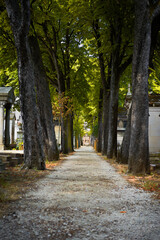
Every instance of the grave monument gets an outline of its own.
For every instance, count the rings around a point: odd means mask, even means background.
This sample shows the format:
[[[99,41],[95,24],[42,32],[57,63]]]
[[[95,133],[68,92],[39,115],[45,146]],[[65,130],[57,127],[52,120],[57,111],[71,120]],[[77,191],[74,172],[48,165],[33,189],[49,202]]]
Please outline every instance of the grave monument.
[[[12,88],[13,87],[0,87],[0,150],[4,150],[5,148],[9,147],[10,143],[10,111],[11,107],[15,100],[14,92]],[[5,119],[4,117],[5,114]]]

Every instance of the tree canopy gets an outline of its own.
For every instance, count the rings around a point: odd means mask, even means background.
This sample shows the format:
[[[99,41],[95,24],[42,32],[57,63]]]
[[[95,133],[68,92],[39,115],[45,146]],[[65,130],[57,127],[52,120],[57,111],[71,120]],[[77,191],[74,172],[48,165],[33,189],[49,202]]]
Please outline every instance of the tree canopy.
[[[88,134],[98,137],[99,144],[99,149],[110,158],[117,156],[116,134],[117,128],[118,107],[123,107],[129,83],[133,81],[132,60],[134,52],[136,33],[134,30],[135,21],[137,17],[135,9],[137,2],[132,0],[122,1],[106,0],[108,1],[96,0],[33,0],[28,2],[29,6],[28,34],[26,32],[26,38],[30,45],[31,53],[33,54],[32,48],[33,42],[28,39],[36,39],[39,50],[39,55],[42,60],[41,66],[44,78],[49,87],[50,95],[50,99],[52,106],[53,119],[57,118],[61,122],[62,132],[62,151],[66,153],[73,150],[73,135],[82,137],[86,133],[85,130],[86,123],[91,130]],[[16,96],[23,96],[22,91],[19,94],[19,89],[17,63],[20,52],[16,52],[17,47],[16,42],[17,34],[11,21],[11,26],[7,15],[7,11],[10,18],[9,6],[12,6],[13,0],[5,0],[6,5],[0,0],[0,54],[1,58],[0,73],[0,86],[13,86]],[[158,23],[159,11],[159,1],[150,1],[149,5],[151,30],[150,34],[151,42],[151,51],[149,63],[146,67],[150,76],[148,80],[149,88],[146,93],[160,93],[159,48],[159,31],[160,27]],[[34,67],[35,89],[35,98],[40,100],[38,93],[45,93],[45,89],[41,87],[43,83],[40,79],[42,74],[39,72],[38,67]],[[22,12],[26,6],[23,0],[15,2],[19,5],[19,18],[23,20]],[[34,63],[34,56],[30,62]],[[18,41],[23,41],[20,36]],[[144,7],[147,1],[143,1]],[[38,107],[42,111],[40,104]],[[142,59],[138,61],[146,61]]]

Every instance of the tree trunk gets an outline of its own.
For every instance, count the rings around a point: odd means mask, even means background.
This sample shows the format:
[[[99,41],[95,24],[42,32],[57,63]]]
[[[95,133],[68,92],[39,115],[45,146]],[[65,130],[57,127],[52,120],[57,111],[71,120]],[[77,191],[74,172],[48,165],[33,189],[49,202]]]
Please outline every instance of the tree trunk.
[[[70,67],[70,36],[70,23],[67,24],[66,33],[66,41],[65,58],[64,67],[65,71],[65,75],[67,91],[69,95],[69,99],[71,99],[70,93],[71,87],[70,70],[71,70]],[[70,112],[68,113],[67,120],[67,127],[68,145],[68,152],[72,152],[73,150],[73,113],[70,105],[69,104]]]
[[[31,168],[35,167],[38,169],[45,169],[45,158],[43,149],[44,149],[43,141],[42,128],[40,122],[39,113],[38,109],[36,105],[36,97],[35,88],[34,73],[33,68],[31,60],[31,55],[28,40],[28,35],[30,23],[30,7],[29,0],[21,0],[21,6],[19,6],[19,1],[6,0],[5,2],[12,29],[14,35],[16,50],[17,48],[18,66],[19,85],[20,97],[20,102],[22,115],[24,134],[24,160],[26,168]]]
[[[75,151],[74,150],[73,143],[73,111],[70,115],[70,124],[71,138],[71,152]]]
[[[55,39],[54,46],[54,50],[51,44],[51,51],[53,60],[57,75],[58,85],[58,90],[60,95],[66,97],[66,91],[70,92],[70,77],[69,54],[69,40],[70,42],[69,35],[69,30],[67,27],[66,32],[66,47],[65,51],[66,55],[63,64],[63,68],[64,72],[63,74],[62,68],[60,64],[60,62],[58,58],[57,49],[56,44],[57,46],[57,42],[56,30],[54,34]],[[63,113],[61,113],[61,151],[66,154],[69,152],[71,152],[73,149],[73,119],[71,119],[72,113],[70,116],[66,116],[67,109],[64,105]]]
[[[121,38],[122,24],[121,19],[117,16],[114,21],[114,27],[112,24],[111,28],[111,32],[115,32],[111,36],[111,41],[113,50],[112,51],[112,55],[111,74],[110,91],[109,108],[108,127],[108,136],[107,153],[107,157],[109,158],[116,157],[117,155],[117,128],[118,108],[119,86],[120,74],[120,65],[121,61],[120,58],[121,42]]]
[[[101,48],[102,44],[100,39],[99,24],[98,25],[99,21],[98,19],[94,22],[93,23],[93,29],[95,34],[96,42],[97,40],[98,53],[99,63],[101,78],[101,80],[103,88],[103,107],[102,120],[103,118],[102,127],[102,134],[101,132],[102,138],[102,142],[101,146],[102,154],[107,154],[108,132],[108,116],[109,110],[108,112],[109,106],[109,99],[110,91],[109,93],[110,87],[110,64],[109,62],[108,71],[108,78],[106,79],[105,67],[104,60],[103,52],[101,52]]]
[[[128,164],[129,150],[130,142],[130,138],[131,122],[131,109],[130,107],[129,111],[127,124],[123,139],[121,148],[119,154],[118,152],[118,157],[117,161],[120,163],[124,164]]]
[[[108,87],[108,89],[104,88],[103,91],[103,122],[102,137],[103,140],[102,145],[102,153],[103,155],[107,155],[108,138],[108,123],[109,107],[109,100],[110,92]]]
[[[100,152],[102,151],[102,131],[103,133],[102,126],[102,118],[103,114],[102,116],[103,111],[102,107],[103,97],[103,90],[104,89],[100,88],[99,99],[99,105],[98,120],[98,140],[97,147],[97,151]]]
[[[118,70],[119,65],[117,61],[117,53],[115,53],[112,57],[112,70],[111,79],[110,92],[109,107],[108,126],[108,136],[107,153],[107,157],[109,158],[116,157],[117,155],[117,125],[118,109],[118,105],[119,87],[119,80],[120,78]]]
[[[40,51],[38,42],[36,37],[32,36],[29,39],[30,46],[35,77],[36,85],[37,103],[40,113],[40,118],[43,132],[45,147],[46,158],[50,161],[58,159],[59,155],[57,146],[56,141],[54,127],[52,109],[49,88],[46,75],[43,64]]]
[[[68,114],[67,119],[67,130],[68,144],[68,152],[72,152],[73,150],[73,123],[72,114],[70,114],[72,113]]]
[[[68,154],[68,132],[67,134],[68,130],[68,126],[67,122],[68,122],[66,117],[61,116],[61,149],[64,154]]]
[[[149,173],[150,169],[149,168],[149,161],[148,126],[148,117],[149,113],[148,94],[148,72],[149,60],[151,37],[151,30],[150,11],[148,1],[146,0],[143,1],[135,0],[136,5],[135,6],[135,32],[134,49],[132,67],[132,101],[131,124],[131,134],[130,138],[129,159],[129,171],[135,174],[142,173]]]

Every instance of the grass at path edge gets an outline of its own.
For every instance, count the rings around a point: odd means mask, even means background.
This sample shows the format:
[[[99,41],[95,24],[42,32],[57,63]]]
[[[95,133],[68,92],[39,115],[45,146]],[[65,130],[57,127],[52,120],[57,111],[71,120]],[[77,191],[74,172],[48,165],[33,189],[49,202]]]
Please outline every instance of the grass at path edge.
[[[18,165],[14,167],[9,167],[4,171],[0,173],[0,217],[1,217],[8,212],[7,211],[9,208],[12,202],[16,201],[22,198],[25,193],[30,190],[34,187],[34,183],[38,181],[40,179],[51,173],[51,171],[54,171],[55,167],[59,165],[64,161],[66,157],[73,154],[74,153],[71,153],[67,155],[65,154],[60,154],[60,158],[56,161],[46,162],[46,170],[40,171],[42,170],[38,170],[32,169],[28,170],[22,169],[22,165]]]

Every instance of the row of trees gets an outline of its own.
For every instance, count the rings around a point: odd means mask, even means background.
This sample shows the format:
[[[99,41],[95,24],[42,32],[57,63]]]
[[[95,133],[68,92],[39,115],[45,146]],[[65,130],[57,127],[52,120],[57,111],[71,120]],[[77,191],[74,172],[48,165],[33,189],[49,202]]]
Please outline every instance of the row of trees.
[[[148,127],[149,106],[148,97],[148,87],[149,65],[153,68],[153,59],[156,54],[155,50],[158,38],[158,33],[160,29],[160,25],[158,20],[160,16],[160,10],[159,1],[134,1],[107,1],[101,4],[105,12],[103,16],[107,18],[108,27],[109,45],[111,49],[107,60],[107,69],[108,73],[106,74],[103,46],[103,42],[101,37],[102,33],[101,20],[101,15],[92,14],[97,17],[93,19],[93,30],[97,42],[99,63],[101,74],[102,87],[103,91],[100,95],[99,106],[98,124],[99,128],[98,141],[98,151],[102,151],[108,158],[117,157],[117,120],[118,112],[119,86],[121,77],[126,69],[132,61],[132,103],[129,115],[127,128],[118,161],[128,163],[129,171],[135,173],[149,173],[150,169],[149,162]],[[106,9],[110,9],[109,16],[106,12]],[[102,95],[103,97],[103,109],[102,106]],[[133,44],[133,50],[130,48]],[[132,36],[134,36],[134,40],[133,42]],[[103,128],[103,135],[101,133]],[[134,32],[131,31],[135,28]],[[103,120],[101,125],[102,118]]]
[[[59,158],[55,140],[51,102],[58,96],[60,107],[59,107],[62,132],[62,150],[65,154],[73,150],[73,130],[76,136],[83,133],[83,121],[87,121],[92,129],[96,123],[98,127],[98,151],[104,153],[108,158],[117,157],[117,126],[118,106],[121,102],[122,96],[127,91],[126,86],[131,79],[130,74],[132,61],[132,89],[133,95],[128,124],[120,156],[120,161],[129,163],[129,170],[134,173],[143,172],[149,172],[148,127],[148,66],[155,68],[154,58],[157,57],[156,50],[159,28],[159,1],[147,1],[129,0],[125,1],[77,0],[65,1],[57,0],[31,0],[23,0],[19,1],[5,0],[5,5],[1,1],[0,9],[2,26],[0,30],[0,36],[2,40],[2,49],[10,49],[9,54],[1,51],[4,62],[1,72],[1,82],[12,84],[17,88],[15,60],[17,55],[18,64],[19,90],[21,109],[23,116],[25,164],[31,169],[34,165],[40,169],[45,169],[45,158],[52,159]],[[6,14],[5,6],[10,20],[12,31],[10,30]],[[13,60],[11,66],[8,56]],[[16,55],[14,49],[14,43],[17,51]],[[156,74],[154,70],[154,80]]]

